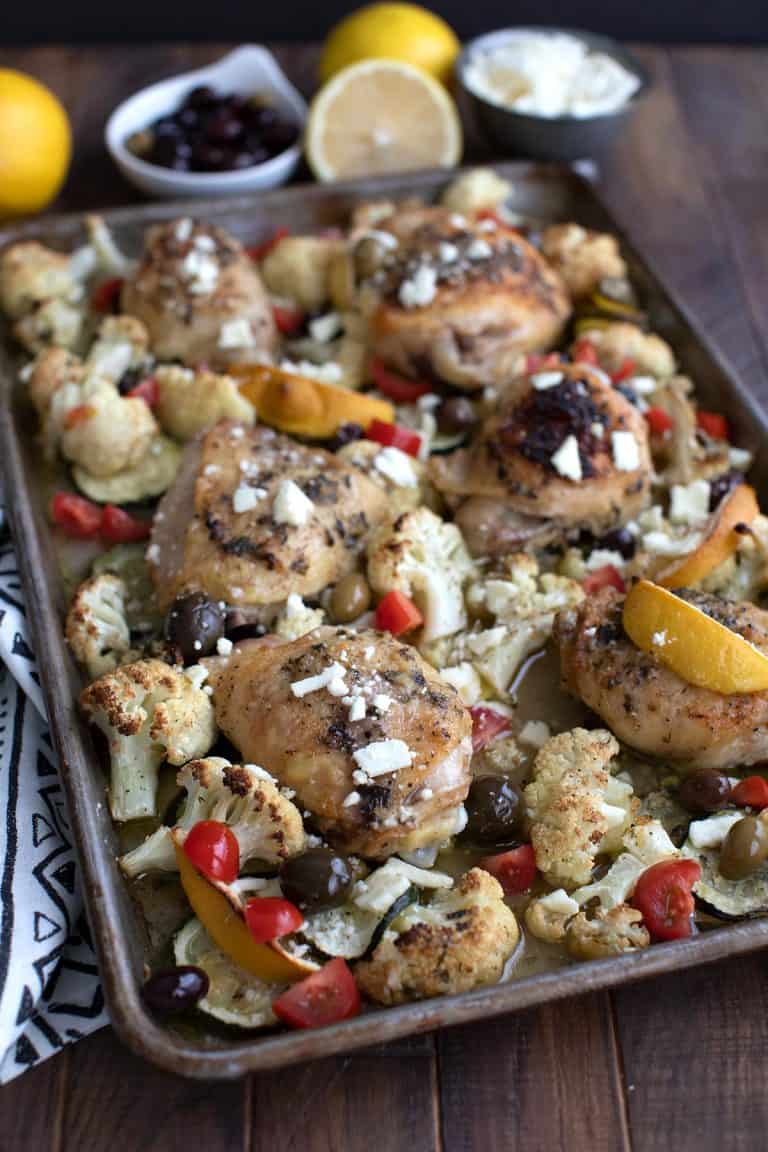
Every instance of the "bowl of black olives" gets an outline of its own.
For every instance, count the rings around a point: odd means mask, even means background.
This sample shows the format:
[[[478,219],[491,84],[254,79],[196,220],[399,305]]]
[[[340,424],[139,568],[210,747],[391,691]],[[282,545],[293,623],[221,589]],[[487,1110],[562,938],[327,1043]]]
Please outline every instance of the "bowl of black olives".
[[[301,158],[301,138],[307,112],[306,102],[285,76],[273,56],[261,46],[249,45],[237,49],[215,64],[155,84],[133,95],[113,112],[105,128],[106,147],[123,175],[140,190],[157,197],[184,197],[234,195],[275,187],[289,180]]]

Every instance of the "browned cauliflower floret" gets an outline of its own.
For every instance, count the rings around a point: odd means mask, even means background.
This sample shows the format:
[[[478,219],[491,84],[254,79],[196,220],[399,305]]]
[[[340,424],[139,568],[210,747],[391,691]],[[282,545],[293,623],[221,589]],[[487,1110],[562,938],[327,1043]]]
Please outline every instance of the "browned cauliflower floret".
[[[103,675],[82,692],[79,704],[86,717],[102,731],[109,741],[111,776],[109,795],[110,810],[114,819],[124,821],[154,815],[159,767],[164,759],[177,766],[206,754],[216,737],[213,706],[201,683],[201,676],[171,667],[158,659],[148,659],[125,665]]]
[[[546,228],[542,235],[541,249],[546,258],[562,276],[572,297],[576,299],[591,295],[602,279],[615,277],[622,278],[627,275],[627,267],[621,255],[617,239],[612,235],[588,230],[574,223],[566,223]]]
[[[14,335],[30,352],[37,352],[52,344],[73,348],[81,341],[85,314],[83,303],[84,291],[76,262],[70,257],[32,241],[18,243],[7,248],[0,258],[0,308],[15,322]]]
[[[302,817],[295,805],[281,794],[273,780],[262,770],[250,765],[233,765],[223,758],[209,757],[186,764],[177,775],[177,784],[187,792],[174,829],[184,835],[200,820],[215,820],[228,824],[238,841],[241,867],[252,859],[272,867],[303,850],[305,841]],[[178,867],[170,828],[162,826],[119,861],[126,875],[135,876],[155,870],[174,871]]]
[[[48,347],[55,346],[72,349],[79,345],[83,336],[84,314],[81,304],[60,297],[54,297],[41,303],[16,322],[13,330],[15,338],[30,352],[38,352]]]
[[[111,573],[103,572],[91,577],[79,586],[70,605],[66,620],[65,633],[67,641],[77,661],[85,667],[89,677],[93,679],[113,669],[128,656],[130,648],[130,631],[125,612],[125,599],[126,589],[123,579]]]
[[[621,904],[606,911],[599,909],[590,917],[582,910],[569,923],[565,939],[568,952],[576,959],[584,960],[604,958],[647,947],[650,943],[649,933],[642,923],[642,916],[640,912],[626,904]]]
[[[269,292],[276,296],[289,298],[307,312],[318,312],[329,298],[329,271],[334,256],[344,242],[331,237],[309,235],[285,236],[270,251],[260,266],[261,274]]]
[[[476,168],[460,174],[450,183],[441,196],[441,203],[453,212],[471,216],[483,209],[495,209],[504,203],[511,194],[512,188],[510,184],[496,173],[492,168]]]
[[[151,444],[157,437],[157,425],[149,406],[140,398],[122,397],[113,385],[107,381],[100,381],[85,388],[81,404],[63,415],[60,443],[61,452],[66,459],[81,466],[94,477],[109,477],[135,466],[146,456]]]
[[[369,960],[356,965],[355,974],[359,986],[366,995],[379,1003],[391,1004],[466,991],[498,980],[519,939],[519,928],[513,913],[504,902],[502,888],[490,874],[478,868],[474,868],[461,878],[453,889],[439,891],[430,904],[412,906],[394,921]]]
[[[667,342],[654,333],[646,333],[632,323],[616,322],[603,327],[587,330],[579,335],[596,347],[600,366],[610,373],[618,372],[624,362],[631,359],[634,363],[636,375],[649,375],[663,380],[676,372],[676,363],[673,351]]]
[[[609,731],[577,728],[549,739],[537,754],[533,767],[533,780],[526,786],[524,794],[531,825],[531,841],[535,851],[537,866],[550,883],[570,889],[588,883],[597,853],[620,845],[621,837],[629,823],[632,810],[630,786],[609,775],[608,765],[619,751],[618,743]]]
[[[157,417],[163,429],[179,440],[185,441],[193,438],[200,432],[224,420],[230,419],[243,423],[254,424],[256,416],[255,408],[239,390],[236,380],[232,377],[201,369],[195,370],[173,365],[164,365],[157,368],[154,374],[158,387]]]
[[[579,904],[561,888],[532,900],[525,909],[525,925],[534,937],[548,943],[561,943],[565,938],[569,922],[579,913]]]

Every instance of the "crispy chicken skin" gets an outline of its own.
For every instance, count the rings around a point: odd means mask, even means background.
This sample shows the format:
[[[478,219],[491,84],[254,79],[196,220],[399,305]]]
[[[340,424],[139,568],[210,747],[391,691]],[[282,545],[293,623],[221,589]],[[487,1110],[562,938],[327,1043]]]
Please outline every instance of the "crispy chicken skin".
[[[621,621],[623,598],[610,588],[556,618],[554,635],[560,651],[561,672],[565,687],[596,712],[619,739],[641,752],[697,767],[711,767],[725,770],[763,760],[768,756],[768,694],[723,695],[688,684],[650,655],[641,652],[624,633]],[[733,603],[702,592],[679,591],[685,598],[768,653],[768,613],[747,602]]]
[[[558,370],[563,380],[554,386],[535,388],[537,377],[555,373],[534,374],[511,385],[495,411],[486,420],[477,439],[468,449],[432,458],[429,468],[434,485],[449,497],[480,497],[498,500],[508,508],[534,522],[551,521],[561,527],[584,525],[600,528],[629,520],[647,503],[650,490],[651,465],[646,424],[638,410],[612,386],[604,374],[581,364],[563,364]],[[569,436],[577,440],[582,479],[572,479],[560,472],[553,458]],[[614,457],[614,432],[632,433],[636,447],[639,465],[631,471],[620,470]],[[529,522],[530,536],[536,536]]]
[[[358,471],[321,449],[306,447],[267,428],[223,422],[189,445],[176,481],[157,509],[148,557],[160,604],[164,609],[181,590],[200,589],[214,599],[243,607],[282,604],[291,593],[313,596],[354,569],[369,530],[387,513],[387,495]],[[276,495],[285,481],[292,481],[313,504],[304,524],[276,521],[274,509]],[[235,511],[235,493],[242,511]]]
[[[556,342],[570,313],[570,302],[560,277],[516,231],[489,222],[471,222],[443,208],[423,207],[397,212],[376,227],[395,236],[398,242],[374,286],[376,302],[369,317],[372,350],[386,362],[409,375],[433,377],[470,390],[502,383],[515,372],[521,353],[550,348]],[[423,304],[408,304],[408,285],[425,265],[437,272],[434,297]]]
[[[246,761],[253,761],[276,776],[281,785],[295,789],[297,807],[310,812],[319,830],[344,849],[375,859],[445,839],[455,830],[457,809],[467,794],[470,778],[472,718],[452,687],[412,648],[388,634],[323,627],[287,644],[253,640],[235,648],[227,660],[209,662],[214,706],[220,729],[238,748]],[[392,739],[406,742],[412,756],[412,765],[362,781],[353,754],[372,743]],[[366,703],[366,717],[351,721],[349,704],[324,686],[297,698],[290,685],[325,672],[335,661],[346,670],[342,678],[350,694],[361,694]],[[390,699],[384,710],[373,702],[376,696]]]
[[[151,345],[158,360],[179,360],[191,367],[205,362],[209,367],[224,367],[233,361],[246,362],[269,356],[275,346],[276,332],[269,301],[257,271],[240,243],[223,229],[182,219],[148,229],[143,257],[135,273],[125,281],[121,301],[123,310],[142,320],[149,331]],[[245,332],[228,336],[225,326],[234,323]]]

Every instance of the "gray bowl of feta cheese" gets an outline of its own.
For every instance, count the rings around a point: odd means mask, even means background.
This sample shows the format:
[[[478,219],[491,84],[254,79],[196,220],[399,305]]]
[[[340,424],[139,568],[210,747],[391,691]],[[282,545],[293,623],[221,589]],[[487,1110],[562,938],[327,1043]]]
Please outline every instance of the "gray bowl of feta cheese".
[[[592,33],[569,29],[528,26],[503,29],[468,42],[457,62],[457,75],[485,132],[496,147],[508,154],[544,160],[567,161],[599,155],[607,149],[650,86],[649,75],[636,58],[616,41]]]

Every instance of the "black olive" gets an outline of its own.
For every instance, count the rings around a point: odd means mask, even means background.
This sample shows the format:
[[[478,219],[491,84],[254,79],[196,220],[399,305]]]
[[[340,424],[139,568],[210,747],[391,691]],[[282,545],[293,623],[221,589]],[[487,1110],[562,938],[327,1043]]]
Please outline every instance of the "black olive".
[[[500,844],[511,840],[520,829],[524,814],[521,793],[518,788],[505,778],[498,776],[483,776],[475,779],[470,788],[465,804],[468,819],[465,834],[468,839],[481,844]]]
[[[190,91],[184,104],[188,107],[196,108],[207,107],[217,102],[217,97],[215,91],[209,86],[200,85]]]
[[[715,812],[725,807],[730,802],[731,786],[727,776],[713,769],[699,769],[686,776],[679,786],[678,798],[684,808],[694,814],[703,814]]]
[[[145,373],[143,369],[138,367],[127,368],[118,381],[118,390],[121,396],[125,396],[134,388],[139,384],[144,377]]]
[[[352,422],[348,422],[339,426],[334,437],[328,443],[329,450],[336,451],[347,444],[364,438],[365,434],[364,429],[358,424]]]
[[[457,396],[445,399],[437,410],[436,416],[438,430],[445,435],[456,435],[466,432],[476,424],[478,419],[474,405],[468,398]]]
[[[636,542],[634,538],[627,528],[622,527],[608,533],[599,539],[599,546],[604,549],[619,552],[624,559],[629,560],[633,558],[636,550]]]
[[[173,603],[167,615],[165,623],[165,637],[169,644],[179,651],[185,665],[194,664],[202,657],[210,655],[215,651],[218,640],[224,636],[225,628],[225,613],[218,603],[211,600],[202,592],[195,592],[177,598]]]
[[[147,980],[142,989],[142,998],[149,1009],[158,1016],[166,1016],[185,1011],[193,1007],[207,994],[209,987],[209,978],[202,969],[190,965],[171,968],[157,972]]]
[[[730,470],[710,480],[709,511],[714,512],[725,497],[733,488],[743,482],[743,475],[739,472],[734,470]]]
[[[228,143],[239,138],[243,133],[243,124],[230,112],[224,109],[210,115],[205,124],[205,135],[208,140],[214,143]]]
[[[280,876],[281,887],[285,897],[303,911],[315,912],[339,906],[344,903],[354,881],[353,872],[347,859],[325,847],[316,847],[290,859],[282,865]]]

